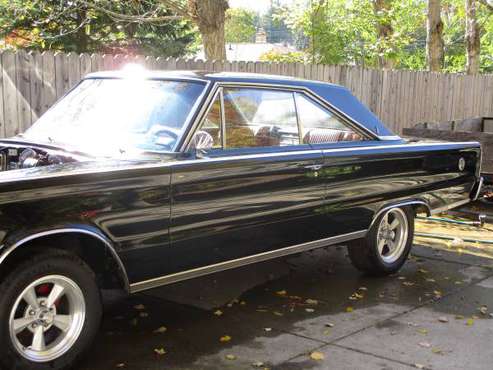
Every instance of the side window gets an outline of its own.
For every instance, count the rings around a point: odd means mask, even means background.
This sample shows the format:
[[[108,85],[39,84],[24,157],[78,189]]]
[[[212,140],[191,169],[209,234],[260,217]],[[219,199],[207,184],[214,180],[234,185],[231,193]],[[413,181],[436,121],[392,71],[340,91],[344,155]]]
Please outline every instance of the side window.
[[[225,132],[225,142],[227,148],[260,147],[295,145],[300,143],[294,98],[294,94],[290,92],[264,89],[242,88],[223,88],[224,100]]]
[[[365,139],[353,130],[343,121],[329,111],[313,100],[301,93],[295,93],[296,99],[296,105],[300,122],[301,135],[303,143],[308,144],[314,144],[331,143],[349,141],[361,141]]]
[[[222,148],[221,135],[221,109],[220,98],[219,94],[218,94],[202,124],[200,128],[196,131],[191,143],[192,148],[208,149],[215,148]]]

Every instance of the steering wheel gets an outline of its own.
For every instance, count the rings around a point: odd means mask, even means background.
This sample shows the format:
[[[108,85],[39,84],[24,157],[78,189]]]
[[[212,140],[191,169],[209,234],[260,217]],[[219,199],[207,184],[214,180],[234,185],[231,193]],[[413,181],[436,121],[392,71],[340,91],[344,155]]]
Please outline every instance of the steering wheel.
[[[153,125],[150,129],[147,134],[148,137],[152,137],[153,144],[161,146],[170,146],[178,140],[179,134],[176,130],[166,126],[162,125]],[[164,140],[166,136],[170,139],[168,143]]]

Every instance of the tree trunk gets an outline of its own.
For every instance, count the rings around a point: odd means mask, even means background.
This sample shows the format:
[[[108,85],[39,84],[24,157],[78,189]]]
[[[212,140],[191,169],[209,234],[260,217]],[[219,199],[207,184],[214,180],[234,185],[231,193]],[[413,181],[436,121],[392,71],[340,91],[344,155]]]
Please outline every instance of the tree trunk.
[[[444,26],[441,17],[441,0],[428,0],[427,29],[427,57],[428,67],[430,71],[439,72],[443,68],[444,60],[444,51],[443,28]]]
[[[228,8],[228,4],[227,0],[189,0],[189,7],[193,16],[193,20],[197,25],[201,34],[204,48],[205,55],[206,59],[213,60],[226,60],[225,33],[224,29],[225,25],[225,13]]]
[[[479,73],[480,61],[480,29],[477,20],[477,0],[465,0],[466,16],[466,30],[465,34],[467,58],[466,71],[467,74],[475,74]]]
[[[388,18],[389,11],[392,9],[391,0],[373,0],[373,4],[374,12],[377,18],[378,51],[378,65],[380,68],[391,69],[394,65],[394,61],[385,55],[390,46],[391,41],[394,31],[391,22]]]

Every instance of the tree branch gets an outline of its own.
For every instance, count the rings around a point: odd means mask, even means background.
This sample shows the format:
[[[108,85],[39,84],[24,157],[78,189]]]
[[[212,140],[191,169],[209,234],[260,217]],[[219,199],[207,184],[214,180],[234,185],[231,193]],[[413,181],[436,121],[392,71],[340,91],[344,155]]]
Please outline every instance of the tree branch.
[[[485,6],[489,11],[493,12],[493,4],[491,4],[486,0],[479,0],[479,3]]]
[[[163,4],[165,6],[171,9],[178,14],[182,16],[190,19],[193,18],[193,14],[190,13],[188,7],[178,0],[159,0],[159,2]]]
[[[82,0],[78,0],[88,7],[89,7],[102,12],[116,19],[124,21],[139,23],[157,23],[174,20],[180,20],[185,17],[181,15],[159,16],[155,16],[135,15],[130,15],[119,13],[97,5],[93,2]]]

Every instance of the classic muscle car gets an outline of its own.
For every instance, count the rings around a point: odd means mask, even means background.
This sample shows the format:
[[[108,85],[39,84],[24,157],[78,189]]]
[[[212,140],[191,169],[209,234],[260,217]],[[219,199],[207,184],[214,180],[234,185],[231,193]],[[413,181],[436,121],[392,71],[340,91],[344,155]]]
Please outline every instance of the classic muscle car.
[[[118,71],[90,74],[25,132],[0,143],[0,364],[7,369],[59,369],[70,367],[90,345],[98,330],[102,314],[101,289],[119,289],[133,293],[227,269],[336,244],[347,245],[350,259],[359,270],[376,275],[395,273],[404,263],[412,246],[415,213],[433,214],[468,202],[476,197],[481,186],[480,171],[481,150],[478,142],[440,142],[404,140],[387,128],[344,87],[325,83],[272,76],[234,73]]]

